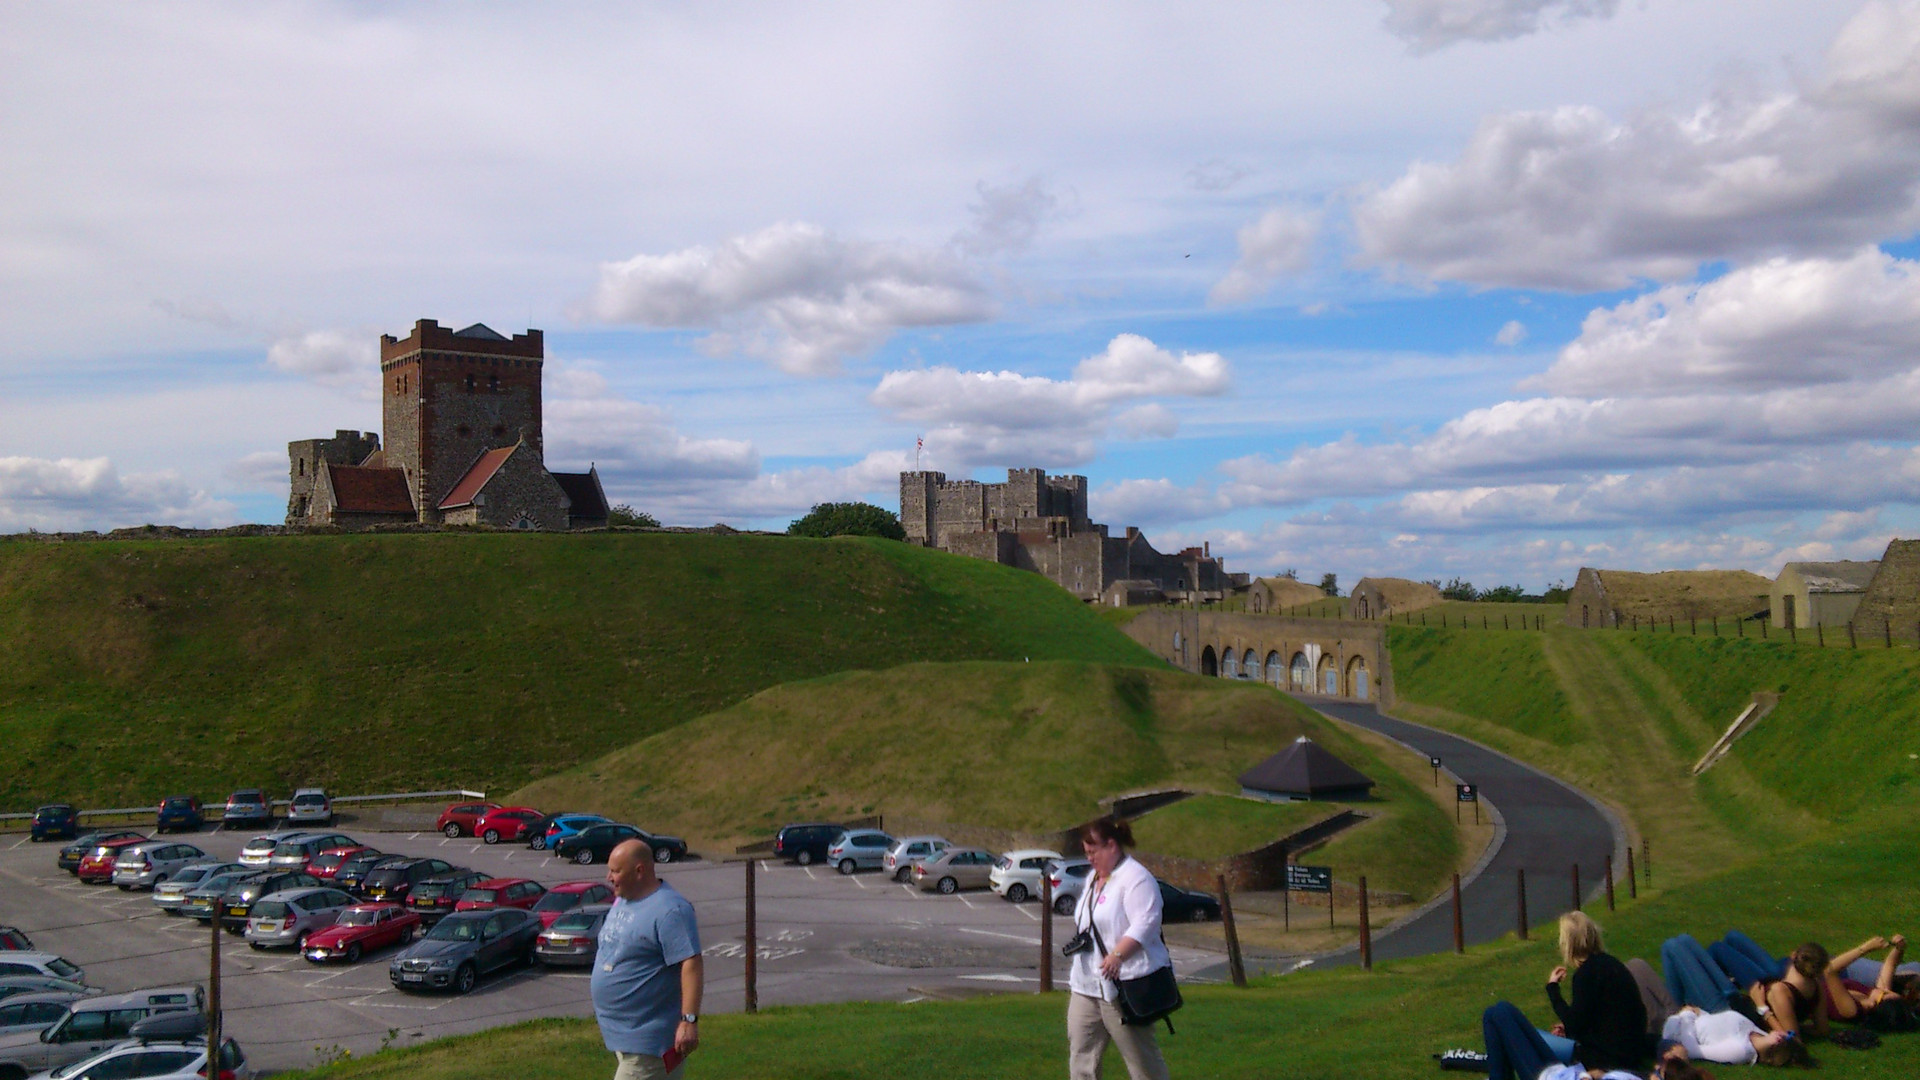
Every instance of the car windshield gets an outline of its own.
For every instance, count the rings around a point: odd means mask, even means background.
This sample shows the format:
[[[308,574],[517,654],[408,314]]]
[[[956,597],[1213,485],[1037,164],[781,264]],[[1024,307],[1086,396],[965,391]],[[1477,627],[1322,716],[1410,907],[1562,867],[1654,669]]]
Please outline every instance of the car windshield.
[[[357,910],[351,909],[342,913],[338,920],[338,925],[347,926],[371,926],[377,924],[379,912],[375,910]]]
[[[478,940],[483,922],[478,919],[466,919],[446,918],[427,934],[428,939],[436,940],[464,942]]]
[[[450,882],[436,881],[431,880],[420,883],[410,892],[413,898],[421,900],[437,899],[451,893],[452,887]]]
[[[601,916],[600,913],[588,912],[576,912],[564,915],[554,921],[551,928],[555,931],[581,932],[592,928]]]
[[[171,798],[164,801],[164,808],[171,810],[186,810],[191,808],[191,803],[188,799],[182,798]]]
[[[476,888],[468,890],[462,894],[461,900],[479,903],[491,903],[496,901],[498,896],[498,890],[489,888],[485,889]]]
[[[404,880],[406,876],[405,868],[383,867],[368,874],[365,883],[370,888],[396,884]]]
[[[273,853],[275,857],[305,855],[307,850],[305,841],[283,841],[274,846]]]
[[[310,864],[311,869],[327,869],[339,866],[346,861],[347,856],[336,853],[318,855]]]
[[[564,911],[576,905],[580,897],[580,893],[568,892],[557,892],[549,891],[535,905],[532,910],[536,912]]]
[[[81,969],[75,965],[60,957],[55,957],[46,964],[47,969],[60,978],[71,980],[81,974]]]
[[[252,915],[257,918],[268,919],[279,919],[288,913],[288,907],[287,903],[276,901],[261,901],[252,908]]]
[[[215,868],[211,866],[188,866],[177,872],[172,880],[175,885],[196,883],[207,877]]]
[[[326,796],[318,794],[304,794],[295,796],[292,801],[295,806],[313,806],[324,805],[326,801]]]

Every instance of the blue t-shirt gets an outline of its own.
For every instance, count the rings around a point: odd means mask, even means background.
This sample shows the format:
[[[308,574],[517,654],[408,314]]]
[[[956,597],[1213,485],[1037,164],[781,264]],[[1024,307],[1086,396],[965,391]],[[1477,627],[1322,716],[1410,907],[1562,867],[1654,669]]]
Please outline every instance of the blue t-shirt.
[[[681,1011],[679,964],[701,952],[693,905],[663,881],[653,892],[634,902],[617,897],[600,930],[590,986],[597,1020],[608,1051],[661,1056],[672,1046]]]

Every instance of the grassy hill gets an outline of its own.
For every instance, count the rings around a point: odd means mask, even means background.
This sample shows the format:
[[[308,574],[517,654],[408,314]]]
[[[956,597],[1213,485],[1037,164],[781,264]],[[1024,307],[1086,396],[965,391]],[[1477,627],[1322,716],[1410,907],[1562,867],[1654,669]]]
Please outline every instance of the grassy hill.
[[[528,535],[442,533],[51,543],[21,539],[0,541],[0,730],[12,766],[0,776],[0,808],[25,808],[57,797],[95,806],[138,805],[181,790],[219,798],[236,785],[323,784],[340,793],[466,786],[500,792],[739,701],[778,683],[852,669],[882,669],[916,661],[1056,659],[1157,666],[1159,662],[1064,591],[1030,573],[888,541],[651,533]]]
[[[767,838],[782,822],[884,813],[888,818],[1046,835],[1098,814],[1100,799],[1129,791],[1172,786],[1237,794],[1237,775],[1305,733],[1377,780],[1380,799],[1363,807],[1378,816],[1315,854],[1348,874],[1367,873],[1378,888],[1429,894],[1458,857],[1458,837],[1440,809],[1359,741],[1295,702],[1261,686],[1159,670],[1077,662],[991,663],[910,664],[880,672],[849,672],[778,686],[723,710],[644,739],[574,769],[536,781],[512,796],[536,805],[581,806],[671,832],[728,842]],[[1256,836],[1239,851],[1284,835],[1284,811],[1227,799],[1251,812],[1196,814],[1177,806],[1155,814],[1174,814],[1189,827],[1168,831],[1161,853],[1211,858],[1217,846]],[[663,760],[711,763],[706,768],[661,768]],[[1320,817],[1337,807],[1317,802]]]

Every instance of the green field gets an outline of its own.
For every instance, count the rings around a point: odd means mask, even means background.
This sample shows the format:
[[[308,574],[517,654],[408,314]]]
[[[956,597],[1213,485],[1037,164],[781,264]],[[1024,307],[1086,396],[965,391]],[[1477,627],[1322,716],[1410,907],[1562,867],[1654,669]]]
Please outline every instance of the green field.
[[[340,793],[467,787],[501,792],[795,679],[923,661],[1056,659],[1159,666],[1159,662],[1064,591],[1032,573],[887,541],[645,533],[525,535],[450,533],[51,543],[20,538],[0,542],[0,727],[14,766],[0,776],[0,806],[11,810],[61,798],[92,806],[141,805],[178,791],[222,798],[235,786],[320,784]]]

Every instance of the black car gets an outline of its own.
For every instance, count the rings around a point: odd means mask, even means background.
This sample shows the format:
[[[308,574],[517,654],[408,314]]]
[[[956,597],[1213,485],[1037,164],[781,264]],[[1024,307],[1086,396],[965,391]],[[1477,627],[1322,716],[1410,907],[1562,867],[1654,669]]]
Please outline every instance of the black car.
[[[1162,881],[1159,885],[1163,904],[1162,923],[1216,921],[1222,917],[1219,901],[1207,893],[1179,888]]]
[[[404,903],[414,886],[427,879],[453,872],[456,868],[446,861],[433,858],[407,858],[384,864],[368,873],[359,890],[359,895],[368,900]]]
[[[77,875],[80,863],[94,847],[116,840],[132,837],[144,838],[143,834],[133,830],[119,829],[95,831],[83,834],[60,850],[57,861],[60,868]]]
[[[169,796],[161,801],[157,809],[156,834],[165,833],[170,829],[196,831],[204,825],[204,814],[202,805],[195,796]]]
[[[365,879],[371,871],[380,867],[406,860],[409,856],[369,852],[356,853],[341,863],[333,874],[333,886],[360,896]]]
[[[654,862],[669,863],[687,857],[687,843],[681,838],[649,833],[631,825],[605,823],[592,826],[558,842],[552,851],[555,856],[583,865],[606,861],[614,847],[629,839],[641,839],[652,848]]]
[[[425,879],[411,889],[404,902],[406,908],[421,916],[423,923],[430,926],[453,911],[460,897],[469,889],[480,882],[490,880],[490,875],[464,868],[455,868],[452,872]]]
[[[231,933],[240,934],[245,931],[253,903],[263,897],[285,889],[324,887],[327,883],[302,870],[268,870],[250,876],[234,883],[220,898],[221,925]]]
[[[462,994],[471,991],[480,976],[511,965],[531,963],[541,924],[538,918],[520,909],[490,909],[454,913],[442,919],[430,932],[391,959],[389,970],[391,984],[402,990],[451,989]]]
[[[803,866],[824,860],[834,837],[847,830],[845,825],[824,823],[790,824],[779,830],[774,843],[774,852],[776,856],[794,861]]]
[[[32,842],[40,842],[50,839],[75,839],[79,832],[78,810],[70,804],[51,804],[37,809],[31,822],[30,833]]]

